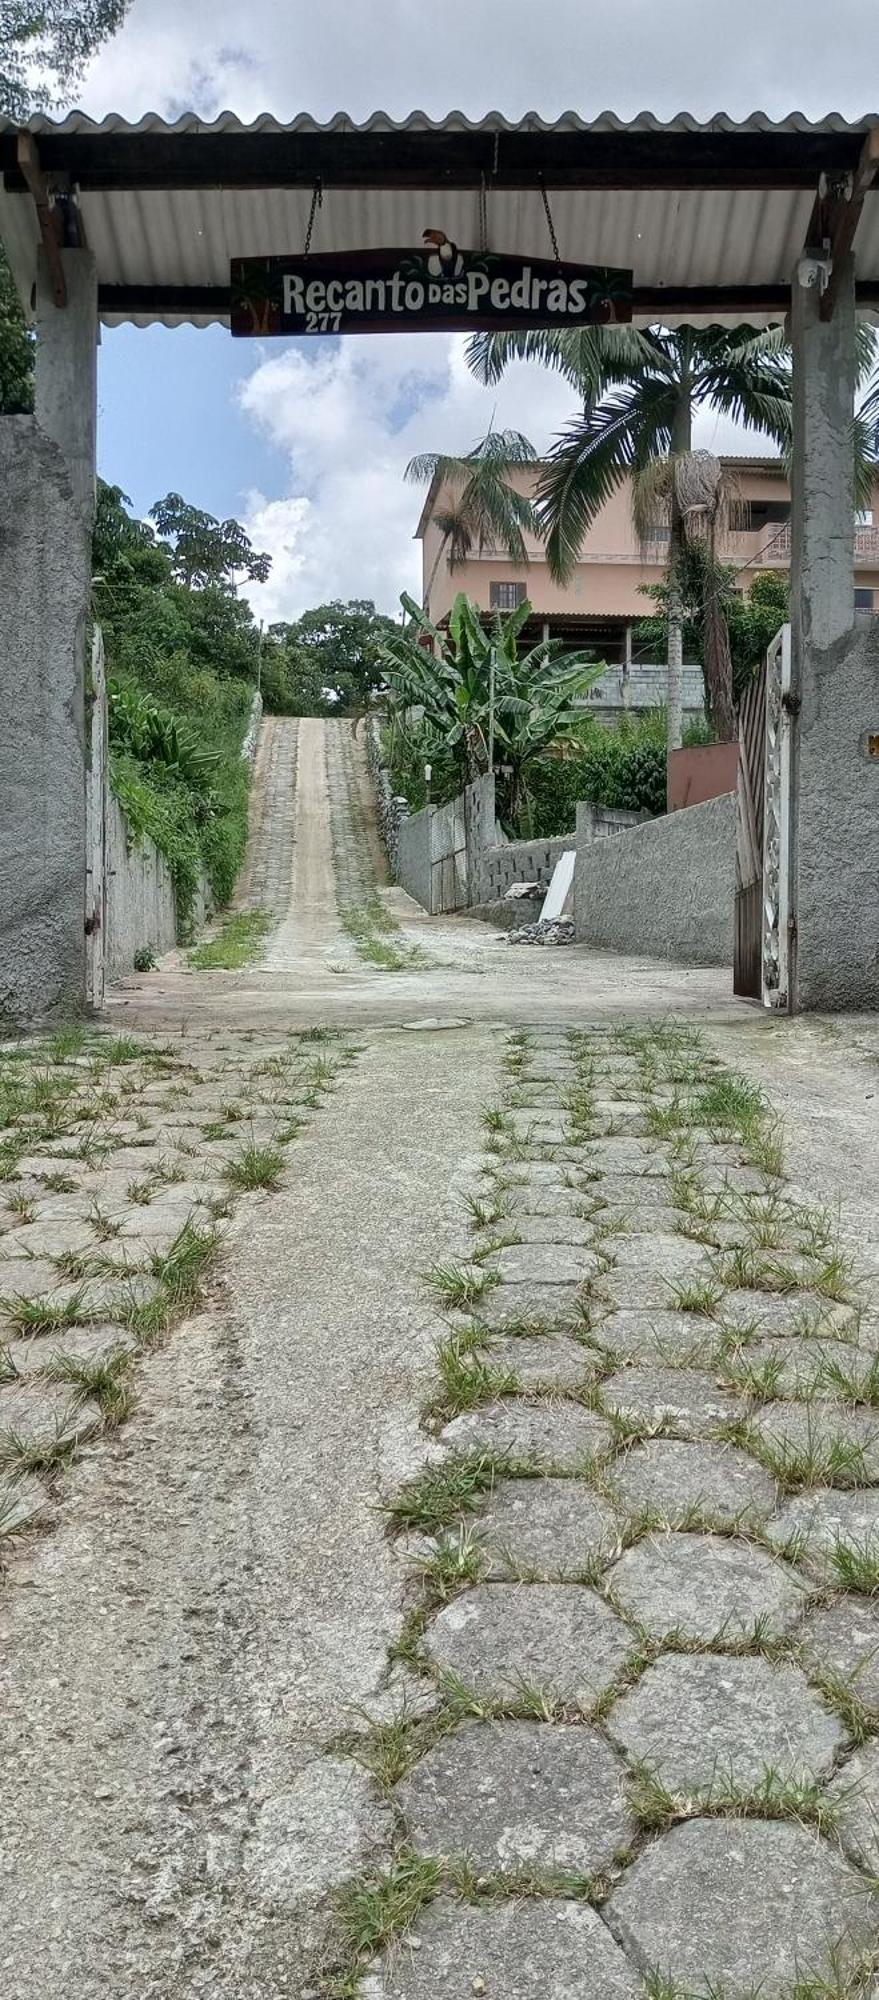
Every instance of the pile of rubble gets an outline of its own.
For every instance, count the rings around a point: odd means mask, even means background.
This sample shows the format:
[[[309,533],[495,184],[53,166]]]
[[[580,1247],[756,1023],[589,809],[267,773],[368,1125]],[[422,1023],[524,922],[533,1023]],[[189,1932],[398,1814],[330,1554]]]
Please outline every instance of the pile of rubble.
[[[565,945],[574,943],[574,925],[571,919],[565,917],[554,920],[539,920],[533,923],[515,928],[507,933],[507,943],[512,944],[529,944],[545,946]]]

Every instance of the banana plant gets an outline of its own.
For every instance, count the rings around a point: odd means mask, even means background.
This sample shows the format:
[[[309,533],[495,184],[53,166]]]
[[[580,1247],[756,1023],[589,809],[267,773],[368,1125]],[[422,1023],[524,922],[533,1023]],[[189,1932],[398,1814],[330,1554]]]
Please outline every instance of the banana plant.
[[[409,595],[401,599],[410,624],[385,642],[382,658],[393,707],[399,712],[417,709],[435,740],[454,755],[462,782],[470,781],[494,767],[501,774],[506,817],[516,830],[527,834],[532,814],[527,774],[535,762],[553,750],[578,741],[583,733],[586,696],[604,669],[584,651],[568,652],[561,641],[543,640],[520,652],[520,637],[533,611],[527,600],[510,613],[485,622],[478,608],[462,592],[455,600],[446,627],[437,627]]]

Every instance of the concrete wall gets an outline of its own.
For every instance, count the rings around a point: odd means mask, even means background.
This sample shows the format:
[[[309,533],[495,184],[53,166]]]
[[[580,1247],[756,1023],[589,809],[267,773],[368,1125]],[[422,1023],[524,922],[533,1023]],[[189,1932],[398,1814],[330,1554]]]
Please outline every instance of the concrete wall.
[[[735,791],[738,779],[738,742],[726,742],[683,748],[671,753],[669,761],[669,810],[677,811]]]
[[[106,978],[113,983],[133,970],[135,955],[150,948],[157,957],[177,943],[177,915],[175,890],[167,861],[148,838],[133,846],[126,818],[116,798],[107,797],[106,842],[107,889],[106,900]]]
[[[403,820],[398,830],[397,878],[403,888],[432,915],[466,908],[469,900],[464,798],[460,796],[446,805],[428,808]]]
[[[798,808],[793,906],[797,929],[798,995],[801,1008],[841,1011],[879,1008],[879,624],[871,619],[847,638],[812,658],[812,672],[804,680],[798,744]]]
[[[378,823],[392,879],[399,882],[399,839],[402,822],[410,816],[409,805],[405,798],[394,793],[384,754],[381,723],[378,715],[369,715],[365,722],[367,758],[375,792]]]
[[[730,795],[633,827],[613,839],[590,839],[578,844],[575,877],[575,934],[578,941],[624,953],[701,964],[731,964],[733,947],[735,832],[735,798]]]
[[[86,611],[90,594],[90,525],[74,494],[65,459],[32,418],[0,416],[0,685],[2,689],[2,728],[0,732],[0,1023],[21,1024],[80,1011],[85,993],[85,677]]]
[[[178,943],[177,905],[173,881],[165,858],[148,837],[134,841],[120,803],[108,793],[106,824],[106,977],[109,982],[117,981],[132,972],[136,955],[148,949],[157,957]],[[208,881],[203,877],[196,892],[191,913],[192,934],[196,936],[215,908]]]

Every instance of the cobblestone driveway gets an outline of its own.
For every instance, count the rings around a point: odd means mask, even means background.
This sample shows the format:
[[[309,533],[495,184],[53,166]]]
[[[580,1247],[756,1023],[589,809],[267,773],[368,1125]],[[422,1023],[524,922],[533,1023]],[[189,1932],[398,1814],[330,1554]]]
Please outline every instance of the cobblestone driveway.
[[[9,1044],[0,1050],[0,1539],[49,1518],[66,1462],[96,1433],[122,1422],[133,1405],[136,1357],[199,1300],[226,1219],[239,1196],[282,1184],[286,1152],[354,1051],[331,1036],[293,1034],[260,1043],[254,1035],[181,1034],[163,1043],[71,1030],[50,1040]]]
[[[708,1054],[696,1031],[666,1026],[588,1033],[521,1032],[509,1040],[503,1100],[485,1113],[486,1153],[467,1199],[470,1226],[459,1264],[435,1268],[429,1282],[449,1315],[426,1425],[437,1441],[424,1472],[389,1499],[390,1527],[411,1579],[411,1609],[395,1653],[416,1678],[403,1713],[351,1744],[394,1807],[395,1853],[345,1892],[340,1958],[326,1990],[367,2000],[622,2000],[696,1995],[727,2000],[844,2000],[874,1991],[879,1909],[879,1320],[868,1288],[839,1249],[832,1217],[805,1209],[786,1194],[780,1136],[761,1095]]]

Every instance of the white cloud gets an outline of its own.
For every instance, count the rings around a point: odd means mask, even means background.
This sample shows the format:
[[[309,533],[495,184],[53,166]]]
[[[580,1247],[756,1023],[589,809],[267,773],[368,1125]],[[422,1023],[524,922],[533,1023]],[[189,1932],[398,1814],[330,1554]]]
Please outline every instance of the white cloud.
[[[527,0],[447,0],[441,8],[426,8],[421,0],[248,0],[247,10],[231,0],[134,0],[124,28],[93,63],[82,98],[96,116],[115,109],[135,118],[152,109],[175,114],[187,103],[209,118],[228,105],[248,120],[267,110],[285,119],[304,109],[323,119],[342,109],[361,119],[378,107],[402,117],[417,106],[437,117],[454,106],[476,116],[496,107],[515,117],[533,107],[552,117],[572,105],[589,117],[609,106],[624,117],[646,107],[667,118],[684,108],[704,118],[723,110],[740,117],[760,107],[777,116],[799,107],[815,118],[834,108],[856,117],[865,111],[879,51],[879,24],[868,0],[835,0],[831,35],[824,0],[738,0],[734,21],[718,0],[678,0],[663,9],[650,0],[552,0],[540,7]]]
[[[249,592],[258,616],[293,617],[310,604],[334,596],[368,596],[385,610],[396,611],[401,589],[419,589],[420,549],[412,539],[423,495],[402,478],[408,460],[421,450],[468,450],[490,425],[522,428],[539,450],[571,409],[571,390],[544,370],[515,367],[495,391],[482,389],[466,368],[463,340],[439,335],[355,336],[337,344],[293,347],[261,360],[241,391],[242,407],[259,429],[290,455],[292,497],[273,501],[258,493],[251,494],[245,520],[254,542],[274,555],[270,582]]]

